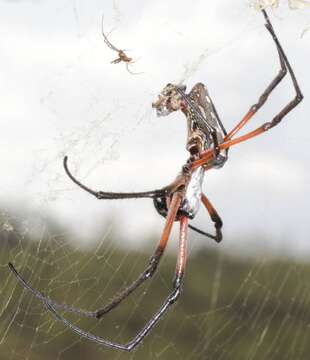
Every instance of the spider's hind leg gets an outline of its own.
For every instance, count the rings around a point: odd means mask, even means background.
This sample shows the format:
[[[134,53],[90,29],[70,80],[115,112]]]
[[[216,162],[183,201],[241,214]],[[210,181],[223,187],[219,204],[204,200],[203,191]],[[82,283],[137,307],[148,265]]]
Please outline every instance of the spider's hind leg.
[[[170,205],[165,225],[159,244],[156,249],[153,256],[150,258],[148,266],[146,268],[134,282],[122,291],[103,307],[94,311],[88,311],[70,306],[68,305],[59,303],[47,297],[42,293],[31,286],[19,273],[15,268],[13,264],[9,263],[8,265],[10,269],[22,286],[29,291],[40,300],[48,304],[53,308],[62,310],[68,312],[76,313],[80,315],[99,319],[116,307],[145,281],[152,277],[156,270],[160,260],[165,250],[171,231],[174,220],[175,222],[176,215],[182,200],[182,195],[178,192],[173,195]]]
[[[47,309],[54,315],[57,320],[61,322],[67,327],[78,335],[96,343],[105,346],[125,351],[131,351],[143,341],[143,340],[156,325],[178,299],[181,293],[184,277],[184,275],[187,257],[187,241],[188,219],[186,216],[180,217],[180,230],[179,249],[177,263],[173,285],[173,289],[160,308],[151,319],[132,340],[125,344],[114,343],[101,337],[94,335],[83,330],[70,322],[58,313],[52,305],[51,303],[45,302]]]
[[[202,230],[192,225],[189,225],[189,229],[190,228],[200,234],[208,237],[214,240],[218,243],[221,242],[222,238],[223,238],[221,228],[222,230],[223,223],[215,208],[213,206],[207,197],[203,194],[202,193],[201,200],[207,210],[214,225],[216,231],[215,235],[205,232]]]
[[[175,193],[172,198],[169,208],[164,229],[159,243],[154,253],[150,259],[147,268],[140,275],[131,285],[126,288],[109,303],[102,308],[96,311],[96,317],[100,318],[118,305],[143,283],[154,275],[160,260],[164,252],[169,239],[173,223],[176,218],[178,210],[182,200],[182,196],[178,193]]]

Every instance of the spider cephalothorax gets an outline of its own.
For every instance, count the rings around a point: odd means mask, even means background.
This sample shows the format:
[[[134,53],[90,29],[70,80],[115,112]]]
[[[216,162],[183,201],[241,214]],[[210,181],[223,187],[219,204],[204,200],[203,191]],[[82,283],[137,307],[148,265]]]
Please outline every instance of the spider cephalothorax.
[[[158,100],[152,105],[160,116],[167,115],[174,111],[181,110],[185,114],[188,124],[188,132],[186,148],[190,153],[190,157],[175,180],[167,186],[152,191],[120,193],[112,192],[94,191],[77,180],[68,169],[67,157],[64,158],[64,167],[67,174],[74,183],[98,199],[112,200],[117,199],[148,198],[153,199],[156,210],[166,218],[164,228],[159,242],[144,271],[131,284],[116,295],[110,302],[95,311],[88,311],[56,302],[34,288],[18,273],[13,264],[9,263],[9,267],[21,284],[35,296],[44,303],[47,308],[57,319],[74,332],[83,337],[102,345],[126,351],[131,351],[143,340],[178,298],[182,289],[186,262],[187,234],[188,227],[218,242],[222,240],[222,220],[208,198],[202,191],[202,184],[205,172],[213,168],[221,167],[227,159],[227,152],[230,147],[253,138],[275,127],[301,101],[303,97],[291,66],[270,22],[266,12],[262,10],[266,22],[265,26],[271,35],[276,47],[280,62],[280,70],[259,98],[257,103],[251,106],[249,110],[237,125],[227,134],[205,86],[201,83],[196,84],[187,95],[185,86],[181,86],[169,84],[163,89]],[[180,225],[178,259],[171,291],[159,309],[134,338],[125,344],[115,343],[87,332],[77,326],[58,313],[57,309],[83,316],[99,319],[116,307],[154,274],[167,245],[173,224],[176,220]],[[281,81],[288,71],[295,90],[295,97],[283,107],[280,111],[272,120],[241,136],[235,136],[265,103],[271,93]],[[209,234],[189,224],[189,219],[193,219],[198,210],[200,203],[204,205],[215,227],[215,234]]]

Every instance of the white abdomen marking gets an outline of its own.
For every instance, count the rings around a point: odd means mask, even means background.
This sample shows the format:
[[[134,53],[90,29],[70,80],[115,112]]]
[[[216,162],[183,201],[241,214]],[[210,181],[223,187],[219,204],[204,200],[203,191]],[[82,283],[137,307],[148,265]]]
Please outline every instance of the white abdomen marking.
[[[180,208],[180,210],[186,213],[189,218],[194,218],[197,213],[198,212],[201,200],[202,186],[205,170],[201,167],[197,168],[192,174],[192,176],[187,188],[184,200]]]

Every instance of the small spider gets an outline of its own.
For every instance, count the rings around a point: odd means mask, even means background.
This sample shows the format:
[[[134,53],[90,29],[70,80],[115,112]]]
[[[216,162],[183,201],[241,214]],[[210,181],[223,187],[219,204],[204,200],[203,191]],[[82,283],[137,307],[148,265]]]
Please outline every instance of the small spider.
[[[104,38],[105,43],[107,44],[109,48],[117,52],[118,54],[118,58],[114,59],[116,60],[111,61],[111,64],[116,64],[121,62],[125,62],[127,71],[131,74],[134,75],[142,74],[141,72],[137,73],[132,72],[128,66],[136,62],[137,60],[135,61],[130,57],[127,56],[124,50],[119,49],[112,44],[111,43],[108,39],[107,35],[105,35],[103,28],[103,24],[104,18],[102,15],[102,34]]]
[[[253,105],[242,119],[228,134],[221,121],[205,86],[201,83],[196,84],[187,95],[185,86],[168,84],[161,92],[157,100],[153,104],[158,116],[166,116],[173,112],[180,110],[185,114],[188,126],[187,147],[190,156],[180,173],[172,183],[160,189],[151,191],[130,193],[123,193],[96,191],[89,188],[76,179],[68,169],[67,157],[64,158],[64,169],[73,182],[97,198],[106,200],[140,198],[151,198],[158,213],[166,218],[164,229],[158,245],[146,268],[134,282],[122,291],[103,307],[95,311],[87,311],[56,302],[30,286],[10,262],[9,267],[21,284],[35,296],[42,301],[50,312],[67,327],[77,334],[101,345],[126,351],[131,351],[140,343],[178,299],[182,289],[187,255],[187,233],[188,227],[219,242],[222,240],[222,220],[208,198],[202,191],[202,185],[205,172],[213,168],[221,168],[227,160],[228,151],[230,147],[259,135],[274,127],[301,101],[303,97],[293,71],[266,13],[262,10],[266,23],[266,27],[272,37],[277,49],[281,69],[259,98],[257,103]],[[135,337],[126,344],[115,343],[82,330],[58,313],[57,309],[67,312],[72,312],[79,315],[99,319],[116,307],[143,283],[152,277],[156,270],[166,247],[174,221],[180,223],[179,247],[176,270],[172,290],[160,308]],[[284,77],[288,70],[296,93],[294,98],[269,122],[265,123],[256,129],[238,137],[234,137],[264,104],[271,93]],[[206,208],[215,227],[215,234],[209,234],[189,224],[189,220],[194,218],[201,202]]]

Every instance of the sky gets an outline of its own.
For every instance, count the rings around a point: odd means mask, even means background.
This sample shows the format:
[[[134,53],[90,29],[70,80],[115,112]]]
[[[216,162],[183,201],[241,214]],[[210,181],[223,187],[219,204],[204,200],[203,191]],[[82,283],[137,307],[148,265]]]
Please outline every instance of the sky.
[[[97,190],[114,191],[144,191],[165,186],[173,180],[188,157],[185,149],[186,121],[180,112],[158,119],[151,105],[166,83],[185,83],[189,91],[196,82],[205,83],[227,130],[231,129],[257,100],[280,68],[275,46],[265,28],[263,16],[245,0],[232,1],[226,0],[189,2],[184,0],[115,1],[49,0],[1,0],[0,5],[0,77],[1,166],[0,199],[4,209],[12,206],[26,210],[34,216],[51,216],[69,228],[78,240],[93,241],[111,226],[130,244],[141,244],[151,231],[160,236],[164,220],[156,213],[150,200],[98,201],[72,184],[65,174],[62,165],[62,157],[68,154],[71,171],[86,184]],[[309,61],[310,57],[310,31],[305,31],[310,25],[310,7],[292,10],[286,1],[280,1],[279,7],[269,10],[271,20],[290,61],[305,97],[304,101],[285,118],[281,124],[266,134],[231,149],[228,161],[222,169],[207,172],[203,189],[225,221],[223,247],[228,251],[245,251],[257,249],[306,257],[310,256],[309,225],[309,197],[310,93]],[[287,76],[245,130],[250,130],[271,119],[294,95],[292,84]],[[130,75],[123,64],[110,64],[118,56],[105,45],[101,32],[102,15],[104,29],[112,43],[137,60],[130,69],[143,74]],[[205,211],[202,207],[193,223],[207,230],[213,229]]]

